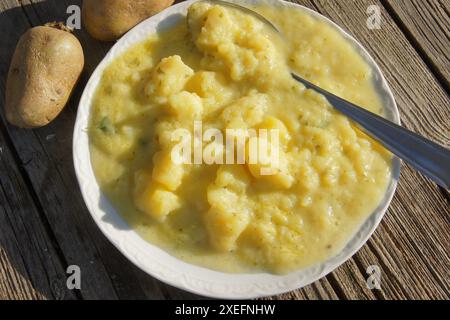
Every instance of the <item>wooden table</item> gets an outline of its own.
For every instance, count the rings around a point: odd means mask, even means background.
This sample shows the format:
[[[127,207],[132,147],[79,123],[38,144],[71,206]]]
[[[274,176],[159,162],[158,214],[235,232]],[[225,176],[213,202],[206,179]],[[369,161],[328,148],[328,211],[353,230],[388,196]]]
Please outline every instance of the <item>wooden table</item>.
[[[74,173],[72,161],[72,134],[79,98],[91,73],[112,44],[96,42],[83,30],[76,32],[85,50],[86,67],[80,83],[65,111],[49,126],[36,130],[22,130],[10,126],[1,111],[0,127],[0,299],[170,299],[201,298],[158,282],[135,267],[110,244],[97,228],[83,203]],[[404,165],[398,190],[390,208],[373,237],[354,257],[327,277],[303,289],[273,298],[284,299],[448,299],[450,290],[449,277],[449,193],[435,185],[408,167]],[[449,22],[450,0],[303,0],[298,2],[331,18],[360,40],[380,65],[398,101],[403,125],[449,148],[449,83],[450,79],[449,52]],[[6,75],[14,48],[20,36],[29,28],[50,21],[67,19],[66,9],[72,4],[82,5],[80,0],[0,0],[0,109],[3,110]],[[67,289],[66,282],[68,265],[78,265],[82,271],[82,289],[73,291]],[[377,265],[382,269],[381,290],[368,290],[366,268],[371,265]],[[370,30],[366,23],[369,15],[366,11],[371,4],[381,9],[382,20],[381,29]]]

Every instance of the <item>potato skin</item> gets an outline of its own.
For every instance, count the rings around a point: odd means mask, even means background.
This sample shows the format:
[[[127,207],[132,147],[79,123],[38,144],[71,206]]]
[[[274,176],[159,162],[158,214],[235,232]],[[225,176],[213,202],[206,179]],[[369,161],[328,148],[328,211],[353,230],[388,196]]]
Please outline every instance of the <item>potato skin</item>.
[[[24,128],[35,128],[44,126],[56,118],[66,104],[77,82],[84,66],[84,57],[81,45],[77,38],[69,32],[48,26],[39,26],[28,30],[20,39],[14,53],[8,75],[6,87],[6,98],[5,111],[7,120],[12,124]]]
[[[87,30],[92,37],[98,40],[105,41],[111,41],[116,40],[132,28],[147,18],[156,14],[173,4],[174,0],[84,0],[82,10],[83,22]]]

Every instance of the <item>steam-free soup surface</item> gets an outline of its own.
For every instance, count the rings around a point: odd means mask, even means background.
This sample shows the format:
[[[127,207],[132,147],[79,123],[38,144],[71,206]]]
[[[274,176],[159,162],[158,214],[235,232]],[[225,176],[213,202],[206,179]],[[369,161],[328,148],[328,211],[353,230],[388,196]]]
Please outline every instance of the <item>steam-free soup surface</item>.
[[[381,201],[390,179],[391,156],[374,142],[362,134],[343,116],[334,111],[325,98],[295,82],[290,75],[291,70],[335,94],[377,113],[382,113],[382,105],[373,85],[371,69],[353,47],[330,24],[317,20],[301,10],[267,6],[256,8],[281,29],[285,36],[284,42],[258,20],[232,9],[202,3],[191,6],[187,17],[177,25],[137,45],[118,58],[105,70],[93,103],[89,133],[93,166],[102,190],[131,226],[146,239],[185,261],[215,269],[230,272],[266,271],[276,273],[284,273],[322,261],[336,254]],[[176,164],[170,159],[174,144],[171,134],[177,129],[184,128],[192,132],[194,121],[202,121],[204,131],[209,128],[228,129],[275,129],[280,133],[279,160],[272,175],[261,175],[261,169],[272,166],[266,163],[222,164]],[[203,149],[221,151],[222,142],[203,141]]]

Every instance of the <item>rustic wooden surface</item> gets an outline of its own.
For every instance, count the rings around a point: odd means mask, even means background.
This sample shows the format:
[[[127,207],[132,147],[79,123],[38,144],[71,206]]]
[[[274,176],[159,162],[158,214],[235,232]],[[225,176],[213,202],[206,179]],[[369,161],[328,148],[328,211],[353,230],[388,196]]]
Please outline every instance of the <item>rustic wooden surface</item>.
[[[128,262],[103,236],[92,221],[79,192],[72,163],[72,132],[79,98],[90,75],[112,44],[94,41],[83,29],[76,32],[85,50],[86,66],[81,81],[65,111],[50,126],[35,130],[21,130],[8,125],[2,111],[0,121],[0,299],[194,299],[201,298],[166,285],[148,276]],[[373,237],[354,257],[327,277],[305,288],[271,299],[448,299],[450,290],[449,275],[449,194],[404,165],[398,190],[390,208]],[[338,23],[361,41],[380,65],[396,97],[404,126],[446,146],[450,147],[449,104],[449,21],[450,2],[445,0],[301,0],[296,2],[318,11]],[[0,111],[3,110],[5,83],[10,60],[17,40],[28,28],[50,21],[67,19],[66,8],[73,4],[80,5],[82,0],[0,0]],[[82,289],[72,291],[66,288],[66,267],[73,264],[80,266],[82,273]],[[371,265],[379,265],[382,270],[382,290],[368,290],[366,268]],[[382,14],[382,25],[380,30],[369,30],[366,25],[367,9],[370,5],[378,5]]]

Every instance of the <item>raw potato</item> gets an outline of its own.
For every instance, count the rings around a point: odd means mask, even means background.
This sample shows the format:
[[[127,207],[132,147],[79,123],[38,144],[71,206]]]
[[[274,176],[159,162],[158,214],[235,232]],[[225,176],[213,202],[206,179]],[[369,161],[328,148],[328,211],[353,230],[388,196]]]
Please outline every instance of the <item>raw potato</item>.
[[[79,78],[84,66],[84,57],[81,45],[77,38],[73,35],[61,24],[52,23],[30,29],[20,38],[11,63],[6,86],[6,102],[5,111],[7,119],[11,124],[24,128],[35,128],[44,126],[56,118],[66,104]]]
[[[84,24],[91,36],[99,40],[106,41],[111,41],[116,40],[132,28],[147,18],[156,14],[173,4],[174,0],[84,0],[83,5],[82,12]]]

